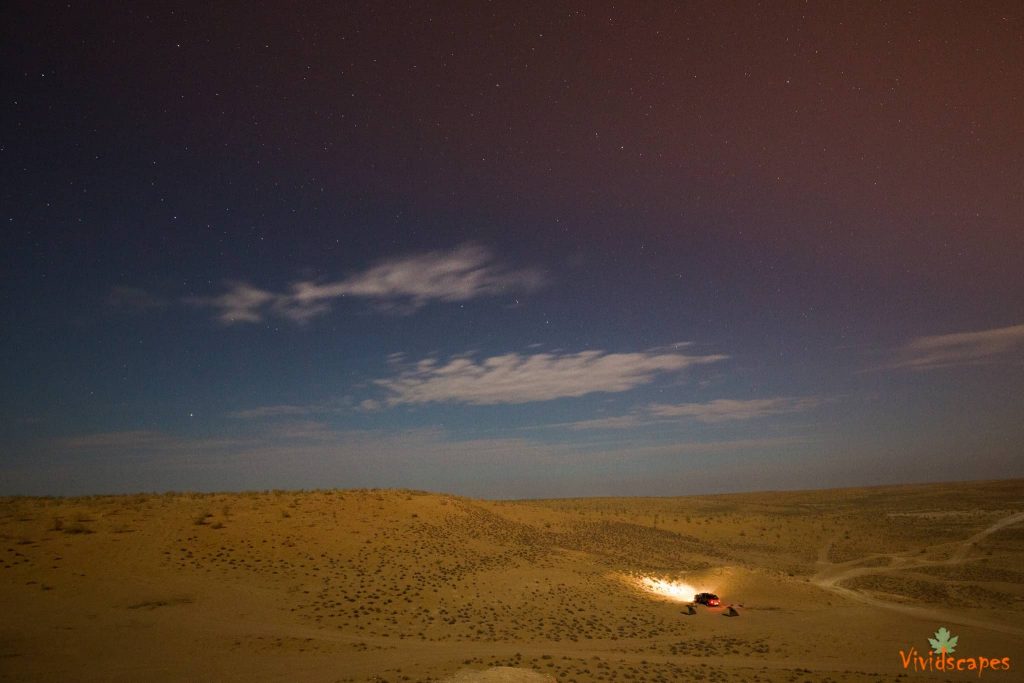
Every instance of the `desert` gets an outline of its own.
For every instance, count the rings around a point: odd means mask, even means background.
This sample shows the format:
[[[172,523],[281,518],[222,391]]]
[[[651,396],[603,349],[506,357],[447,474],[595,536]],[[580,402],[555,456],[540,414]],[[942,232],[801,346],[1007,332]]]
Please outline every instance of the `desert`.
[[[0,189],[0,681],[37,682],[830,683],[1024,680],[1024,2],[559,1],[63,2],[13,1],[3,10]]]
[[[975,680],[978,672],[918,671],[901,663],[901,652],[927,655],[932,634],[943,627],[960,639],[954,651],[960,657],[1009,658],[1010,670],[985,670],[986,680],[1018,680],[1024,619],[1024,481],[1014,480],[793,492],[771,492],[679,497],[493,501],[408,490],[337,490],[151,494],[65,498],[10,497],[0,503],[2,550],[0,678],[25,681],[248,680],[384,681],[554,680],[559,681],[816,681]],[[689,610],[688,590],[710,590],[722,597],[721,607]]]

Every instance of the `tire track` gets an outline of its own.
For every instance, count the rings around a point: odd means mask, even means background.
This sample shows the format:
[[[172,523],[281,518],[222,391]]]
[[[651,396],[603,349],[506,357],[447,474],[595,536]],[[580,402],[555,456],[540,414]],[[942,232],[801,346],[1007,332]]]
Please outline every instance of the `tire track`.
[[[883,609],[902,613],[921,618],[986,629],[1013,635],[1024,636],[1024,630],[1004,624],[974,619],[942,610],[899,604],[877,599],[856,590],[838,585],[843,581],[853,578],[870,575],[888,575],[921,567],[953,565],[965,562],[970,551],[978,541],[1002,529],[1024,521],[1024,511],[1003,518],[964,541],[952,557],[946,560],[932,560],[912,558],[903,553],[875,554],[857,560],[841,563],[831,563],[826,559],[834,540],[830,539],[819,553],[817,563],[821,568],[811,580],[815,585],[852,600]],[[851,565],[876,557],[887,557],[892,564],[887,567],[860,567]]]

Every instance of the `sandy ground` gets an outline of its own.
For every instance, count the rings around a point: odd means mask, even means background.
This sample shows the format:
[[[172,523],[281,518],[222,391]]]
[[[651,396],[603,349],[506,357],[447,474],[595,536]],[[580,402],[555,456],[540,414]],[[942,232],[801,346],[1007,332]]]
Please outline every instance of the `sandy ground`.
[[[146,495],[68,499],[8,498],[0,501],[0,679],[24,681],[305,680],[312,681],[787,681],[977,680],[977,672],[923,672],[902,666],[900,650],[928,657],[928,640],[941,625],[958,636],[955,654],[962,658],[1011,658],[1011,671],[985,671],[982,680],[1024,680],[1024,481],[650,499],[626,498],[498,502],[395,490]],[[724,605],[687,615],[686,604],[642,589],[643,576],[719,593]],[[739,616],[724,617],[730,604]]]

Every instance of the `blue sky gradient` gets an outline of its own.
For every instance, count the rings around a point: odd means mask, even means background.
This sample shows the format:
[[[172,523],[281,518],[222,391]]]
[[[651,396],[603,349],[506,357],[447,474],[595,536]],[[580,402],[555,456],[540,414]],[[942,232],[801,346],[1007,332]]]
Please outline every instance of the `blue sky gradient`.
[[[9,14],[3,44],[3,272],[0,421],[0,494],[76,494],[138,491],[397,486],[493,497],[657,495],[1024,476],[1024,250],[1022,16],[1018,5],[835,7],[655,3],[644,8],[548,3],[542,6],[311,4],[301,11],[276,3],[245,11],[194,4],[157,10],[20,4]]]

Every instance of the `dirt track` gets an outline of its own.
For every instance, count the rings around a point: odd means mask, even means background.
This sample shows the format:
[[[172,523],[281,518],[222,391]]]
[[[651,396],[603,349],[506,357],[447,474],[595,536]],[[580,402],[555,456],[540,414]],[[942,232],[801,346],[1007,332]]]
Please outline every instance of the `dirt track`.
[[[924,567],[956,565],[965,562],[970,551],[978,541],[1002,529],[1024,521],[1024,513],[1016,513],[1000,520],[962,542],[952,556],[945,560],[931,560],[913,557],[907,553],[875,554],[845,562],[837,563],[828,562],[829,551],[834,541],[830,540],[819,552],[816,564],[820,569],[812,578],[813,584],[842,596],[877,607],[919,617],[991,630],[1012,635],[1024,635],[1024,630],[1007,625],[965,617],[954,612],[907,605],[874,598],[860,591],[839,585],[844,581],[861,576],[876,575],[891,575],[901,571]],[[866,561],[884,558],[889,560],[889,566],[857,566]]]

